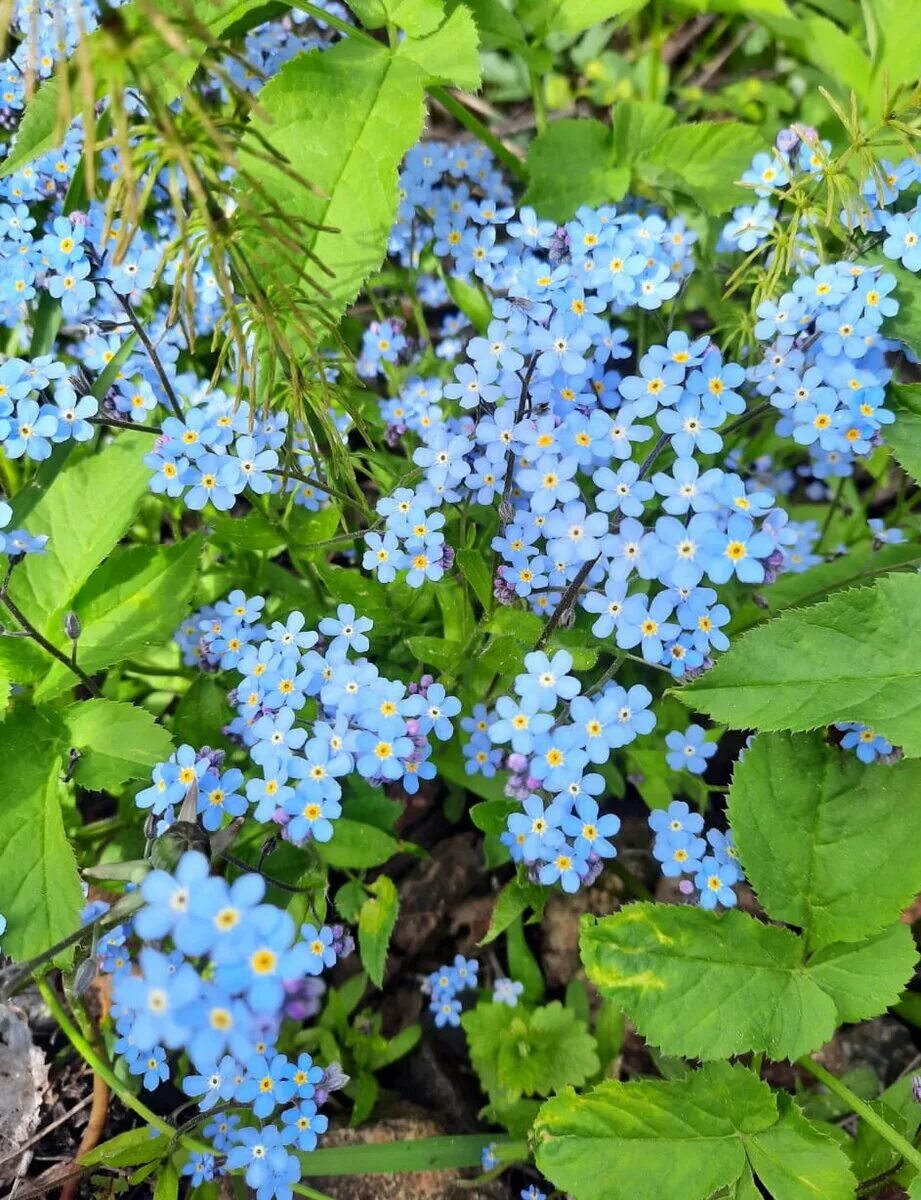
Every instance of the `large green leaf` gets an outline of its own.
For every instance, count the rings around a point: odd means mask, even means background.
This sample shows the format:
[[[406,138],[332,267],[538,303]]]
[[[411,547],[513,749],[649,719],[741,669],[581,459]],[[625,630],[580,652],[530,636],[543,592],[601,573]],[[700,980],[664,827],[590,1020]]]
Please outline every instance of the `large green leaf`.
[[[649,184],[670,189],[687,196],[708,213],[724,213],[735,204],[744,203],[749,194],[735,185],[756,153],[766,147],[760,131],[750,125],[729,121],[680,124],[668,129],[648,148],[639,165],[639,176]]]
[[[719,915],[699,909],[639,903],[602,919],[582,918],[581,957],[590,981],[621,1007],[644,1037],[667,1054],[705,1059],[726,1057],[752,1050],[765,1052],[774,1059],[795,1058],[824,1044],[840,1020],[859,1010],[863,1017],[874,1015],[896,1001],[912,970],[913,951],[888,931],[875,940],[876,945],[834,943],[807,962],[805,940],[788,930],[760,922],[736,909]],[[873,954],[877,955],[876,974],[870,973]]]
[[[855,941],[890,924],[921,889],[921,845],[913,833],[921,823],[921,762],[907,759],[892,766],[863,764],[853,755],[827,746],[822,735],[759,734],[736,767],[729,799],[729,818],[746,873],[770,917],[803,928],[812,947],[839,940]]]
[[[579,1200],[705,1200],[716,1192],[743,1182],[735,1197],[760,1196],[751,1179],[752,1167],[778,1200],[845,1200],[856,1191],[844,1152],[803,1117],[794,1104],[781,1099],[781,1113],[769,1087],[747,1068],[718,1062],[673,1081],[603,1082],[585,1095],[568,1093],[544,1103],[534,1125],[537,1166],[556,1187]]]
[[[611,129],[593,118],[558,120],[531,143],[526,163],[529,183],[523,202],[534,206],[540,215],[562,223],[571,218],[581,204],[597,206],[618,200],[626,193],[630,180],[630,168],[612,163]]]
[[[74,600],[73,607],[84,626],[78,644],[78,660],[83,670],[93,673],[131,656],[150,646],[166,642],[184,618],[196,579],[202,536],[197,535],[175,545],[162,547],[134,547],[117,551],[95,572]],[[38,698],[47,699],[58,694],[72,683],[71,673],[61,664],[54,663],[35,691]]]
[[[896,421],[885,429],[885,439],[901,466],[916,481],[921,480],[921,384],[890,384],[887,393],[887,405],[895,411]]]
[[[921,73],[921,29],[918,22],[918,12],[915,0],[864,0],[862,5],[873,66],[868,107],[872,115],[878,117],[878,107],[887,93],[890,97],[897,86],[917,81]]]
[[[624,21],[644,8],[648,0],[519,0],[516,11],[520,17],[542,37],[552,33],[561,34],[572,34],[579,33],[601,22],[614,18]]]
[[[69,746],[81,752],[73,775],[74,781],[86,788],[114,791],[129,780],[144,778],[156,763],[167,758],[172,750],[172,738],[148,711],[132,704],[103,699],[92,699],[69,706],[61,713],[66,725]]]
[[[148,489],[150,472],[141,459],[149,447],[149,436],[128,431],[118,437],[99,454],[87,456],[66,466],[28,511],[23,524],[32,533],[50,535],[45,554],[28,556],[15,570],[9,594],[33,625],[54,643],[65,645],[63,618],[86,581],[127,531]],[[0,640],[0,668],[17,682],[31,682],[42,677],[51,662],[45,653],[23,639]],[[14,502],[14,523],[19,521],[18,505]]]
[[[842,592],[804,611],[792,611],[749,632],[721,657],[713,669],[677,693],[690,706],[735,729],[805,731],[839,721],[865,722],[911,756],[921,756],[921,663],[916,652],[921,640],[921,576],[894,574],[878,580],[873,586]]]
[[[159,30],[152,24],[143,6],[129,4],[119,10],[119,43],[132,44],[131,63],[145,71],[155,69],[156,86],[163,101],[169,103],[178,96],[189,81],[206,48],[205,42],[194,34],[188,20],[191,7],[186,0],[158,0],[156,8],[163,24]],[[10,154],[0,165],[0,178],[9,174],[55,146],[61,91],[59,78],[55,76],[44,83],[28,105]],[[125,63],[124,56],[115,52],[113,37],[105,30],[100,30],[86,37],[86,47],[96,99],[104,98],[112,86],[120,86]],[[193,11],[196,25],[206,28],[211,39],[237,24],[250,13],[263,7],[265,0],[196,0]],[[168,41],[162,37],[161,29],[174,27]]]
[[[328,317],[337,318],[356,295],[361,283],[381,263],[397,206],[397,174],[402,157],[420,136],[424,114],[424,89],[428,83],[444,81],[475,88],[480,78],[475,25],[469,10],[458,7],[437,31],[423,38],[407,37],[394,49],[357,39],[345,39],[331,48],[304,53],[288,63],[262,90],[250,140],[245,138],[241,153],[246,157],[248,147],[258,148],[257,137],[265,140],[301,177],[311,180],[314,190],[260,159],[249,163],[274,201],[290,214],[308,258],[295,265],[287,261],[272,238],[248,232],[249,250],[264,285],[296,285],[304,272],[313,273],[329,296],[323,302]],[[331,274],[316,272],[310,264],[318,258]]]
[[[442,0],[348,0],[348,4],[367,28],[379,28],[389,24],[398,26],[412,35],[425,35],[435,30],[444,18],[444,6]]]
[[[56,713],[23,706],[15,708],[0,725],[0,886],[0,912],[8,919],[2,950],[18,961],[29,960],[76,929],[82,899],[76,863],[65,833],[59,797],[62,756],[67,743],[64,727]]]

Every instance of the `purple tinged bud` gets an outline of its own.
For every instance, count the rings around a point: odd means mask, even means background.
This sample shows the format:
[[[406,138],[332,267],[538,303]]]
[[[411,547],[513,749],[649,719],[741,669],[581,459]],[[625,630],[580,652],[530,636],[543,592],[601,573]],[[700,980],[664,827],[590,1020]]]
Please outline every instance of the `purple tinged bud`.
[[[507,756],[505,764],[508,770],[516,774],[522,774],[526,771],[529,761],[526,755],[516,752],[512,752]]]
[[[679,881],[678,888],[680,893],[685,896],[693,895],[695,889],[693,882],[689,879],[682,879]]]

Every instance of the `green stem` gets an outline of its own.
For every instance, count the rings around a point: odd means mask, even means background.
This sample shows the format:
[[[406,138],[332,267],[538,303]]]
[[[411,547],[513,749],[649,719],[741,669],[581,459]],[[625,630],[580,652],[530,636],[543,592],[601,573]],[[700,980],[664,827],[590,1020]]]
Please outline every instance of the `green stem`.
[[[536,130],[539,136],[546,131],[548,123],[541,75],[533,69],[529,69],[529,78]]]
[[[842,499],[844,489],[847,477],[841,477],[838,481],[835,492],[813,552],[817,554],[821,552],[820,548],[823,544],[831,526],[833,519]]]
[[[214,1147],[178,1131],[172,1125],[150,1109],[129,1090],[69,1018],[52,987],[46,979],[38,979],[36,983],[41,995],[60,1028],[74,1049],[94,1072],[103,1080],[124,1105],[173,1142],[192,1152],[213,1154]],[[329,1196],[314,1189],[305,1184],[294,1184],[293,1191],[312,1200],[332,1200]]]
[[[921,1151],[894,1129],[868,1104],[862,1100],[841,1081],[809,1056],[805,1056],[797,1061],[797,1065],[801,1067],[847,1104],[851,1111],[858,1115],[900,1154],[909,1163],[917,1170],[921,1171]]]
[[[440,104],[466,129],[491,149],[496,156],[516,178],[523,180],[525,176],[524,166],[514,153],[482,122],[451,93],[443,87],[433,86],[428,89],[431,96]]]

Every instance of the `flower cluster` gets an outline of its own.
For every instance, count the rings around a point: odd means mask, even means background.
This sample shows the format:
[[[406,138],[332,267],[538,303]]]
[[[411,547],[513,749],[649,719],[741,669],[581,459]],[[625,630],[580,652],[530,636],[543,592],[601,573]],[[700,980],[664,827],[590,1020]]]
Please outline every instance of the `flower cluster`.
[[[260,823],[274,822],[285,839],[298,844],[329,841],[341,812],[342,778],[356,772],[375,787],[397,782],[409,793],[415,793],[424,779],[434,778],[433,741],[450,739],[461,704],[429,676],[411,685],[385,678],[366,656],[373,621],[357,615],[352,605],[340,605],[335,616],[322,619],[317,630],[306,629],[306,617],[299,611],[266,627],[260,619],[266,600],[235,591],[211,608],[200,610],[176,635],[188,662],[200,662],[205,668],[233,670],[240,679],[231,695],[237,714],[224,731],[244,747],[262,776],[244,781],[239,769],[220,774],[221,754],[182,747],[154,770],[154,784],[137,796],[138,805],[151,808],[166,826],[175,819],[175,808],[195,780],[200,818],[205,829],[217,829],[225,818],[249,814]]]
[[[353,947],[341,928],[303,924],[298,931],[289,913],[264,902],[264,881],[256,874],[242,875],[232,883],[210,873],[208,859],[194,850],[182,854],[174,871],[153,869],[140,884],[142,903],[130,924],[111,930],[97,950],[102,970],[112,972],[113,1013],[118,1037],[114,1049],[149,1090],[170,1076],[170,1062],[185,1057],[189,1065],[180,1069],[181,1088],[212,1121],[204,1133],[213,1139],[215,1155],[194,1155],[185,1171],[197,1184],[224,1170],[244,1170],[247,1183],[261,1196],[285,1198],[301,1175],[297,1153],[313,1150],[328,1121],[319,1111],[331,1090],[344,1082],[336,1066],[323,1070],[304,1052],[294,1060],[276,1049],[283,1020],[306,979],[316,978]],[[219,1107],[232,1104],[246,1116],[223,1117]],[[136,938],[141,943],[136,959],[126,943]]]
[[[667,809],[654,811],[649,818],[649,824],[655,834],[653,853],[665,877],[680,879],[679,888],[684,895],[696,894],[700,907],[713,910],[718,904],[726,908],[734,907],[738,901],[733,886],[744,878],[731,834],[712,828],[704,832],[704,819],[683,801],[674,801]]]
[[[431,998],[428,1010],[434,1014],[434,1024],[439,1028],[447,1025],[460,1026],[461,1002],[457,997],[461,992],[476,989],[479,964],[475,959],[465,959],[463,955],[457,954],[452,964],[446,964],[430,974],[424,982],[423,989]]]

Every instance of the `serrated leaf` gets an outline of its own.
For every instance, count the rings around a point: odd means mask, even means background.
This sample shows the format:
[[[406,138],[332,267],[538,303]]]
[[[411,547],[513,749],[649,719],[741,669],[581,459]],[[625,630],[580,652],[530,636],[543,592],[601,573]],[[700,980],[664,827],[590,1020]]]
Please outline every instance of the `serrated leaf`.
[[[30,508],[22,523],[30,533],[50,535],[46,553],[28,556],[14,571],[10,587],[11,597],[41,633],[56,645],[67,645],[62,620],[85,582],[127,531],[149,487],[150,472],[141,459],[150,445],[147,435],[132,432],[123,433],[98,454],[69,463]],[[0,667],[17,682],[33,682],[43,676],[51,661],[45,652],[19,638],[0,640]],[[13,504],[13,524],[19,524],[21,506],[34,498],[27,490]]]
[[[885,441],[904,470],[916,481],[921,480],[921,384],[904,384],[892,383],[887,390],[887,406],[892,408],[896,415],[896,421],[885,429]]]
[[[463,0],[464,5],[472,11],[479,31],[482,45],[486,48],[496,48],[511,49],[519,53],[526,53],[528,48],[524,31],[520,22],[513,13],[506,8],[500,0]]]
[[[397,918],[399,907],[399,897],[393,881],[387,876],[381,875],[367,887],[372,894],[363,904],[360,911],[358,925],[359,945],[361,961],[370,979],[379,987],[383,986],[384,971],[390,939]]]
[[[489,929],[480,944],[487,945],[499,936],[531,907],[538,907],[545,898],[545,894],[539,885],[527,882],[523,883],[516,879],[506,884],[497,896],[490,921]]]
[[[72,778],[84,788],[115,791],[129,780],[144,778],[156,763],[167,758],[172,750],[172,740],[168,731],[158,724],[150,712],[132,704],[102,699],[92,699],[69,706],[61,714],[66,725],[68,744],[81,752]]]
[[[537,1168],[558,1188],[579,1200],[705,1200],[719,1189],[732,1186],[746,1170],[746,1144],[778,1123],[776,1102],[770,1088],[746,1068],[718,1062],[674,1081],[604,1082],[582,1096],[569,1093],[544,1103],[534,1126]]]
[[[442,0],[348,0],[349,7],[353,10],[365,27],[372,29],[381,27],[389,23],[407,31],[410,35],[421,35],[429,33],[436,29],[444,18],[444,5]]]
[[[718,916],[705,910],[638,903],[602,919],[582,918],[581,955],[588,977],[604,995],[619,1004],[643,1036],[667,1054],[710,1060],[755,1050],[767,1052],[773,1059],[796,1058],[826,1042],[836,1026],[835,1005],[804,967],[802,941],[788,930],[763,924],[735,909]]]
[[[562,223],[572,217],[581,204],[597,206],[621,199],[629,187],[630,172],[627,167],[615,164],[612,160],[611,130],[595,118],[557,120],[531,143],[526,162],[529,183],[522,202],[533,205],[539,215]]]
[[[799,573],[789,572],[783,574],[760,594],[769,607],[766,611],[751,604],[735,614],[729,628],[730,637],[778,615],[790,607],[802,608],[825,600],[838,591],[866,584],[894,568],[921,565],[921,547],[907,543],[875,547],[869,542],[838,557]]]
[[[921,664],[914,649],[921,643],[921,576],[896,574],[879,579],[873,586],[842,592],[804,611],[792,611],[749,632],[721,657],[713,669],[677,693],[687,704],[732,728],[805,731],[843,720],[867,723],[910,756],[921,756]]]
[[[634,165],[676,121],[676,113],[671,107],[652,101],[623,100],[612,108],[611,142],[614,162],[619,165]]]
[[[859,1022],[878,1015],[894,1004],[911,978],[919,957],[909,925],[899,922],[861,942],[849,943],[838,942],[823,947],[809,960],[810,975],[833,1000],[838,1010],[839,1020],[843,1022]]]
[[[856,1193],[856,1180],[850,1169],[847,1156],[841,1146],[805,1117],[797,1106],[788,1096],[781,1095],[779,1099],[781,1114],[778,1122],[747,1141],[746,1150],[751,1168],[770,1196],[778,1200],[852,1200]]]
[[[0,911],[8,922],[3,938],[3,951],[17,961],[26,961],[55,944],[78,927],[82,896],[76,862],[64,830],[59,793],[66,733],[57,713],[23,706],[14,709],[0,725],[0,855]]]
[[[769,916],[804,929],[812,948],[834,941],[855,941],[892,923],[921,889],[921,845],[912,834],[921,822],[921,762],[906,759],[891,766],[862,764],[855,756],[828,746],[820,734],[759,734],[736,767],[730,792],[728,815],[744,868]]]
[[[462,1016],[462,1025],[467,1035],[471,1058],[484,1089],[494,1103],[509,1104],[524,1096],[546,1096],[568,1085],[579,1086],[599,1070],[599,1064],[594,1040],[584,1024],[557,1000],[530,1013],[525,1008],[482,1002]]]
[[[171,546],[150,547],[140,546],[118,550],[96,571],[74,599],[73,606],[84,627],[78,644],[78,660],[83,670],[93,673],[169,639],[186,614],[190,597],[197,581],[199,557],[203,539],[201,534]],[[72,675],[62,664],[54,663],[36,690],[36,697],[45,700],[57,695],[72,683]]]
[[[712,213],[724,213],[737,203],[744,203],[747,193],[735,185],[748,166],[753,156],[766,145],[757,128],[738,122],[727,121],[680,124],[666,130],[640,157],[637,170],[641,178],[657,187],[664,187],[681,192],[706,211]]]
[[[254,115],[252,140],[245,138],[240,152],[246,157],[248,145],[258,150],[258,138],[264,138],[314,190],[260,159],[251,162],[269,196],[299,222],[298,237],[309,257],[299,264],[288,263],[279,255],[274,240],[249,233],[248,248],[264,285],[294,285],[317,259],[331,272],[317,277],[327,295],[322,301],[327,317],[335,320],[354,298],[362,282],[382,261],[397,205],[397,172],[403,156],[422,132],[425,85],[444,80],[468,87],[478,86],[479,74],[475,26],[470,12],[460,7],[433,33],[423,38],[406,37],[395,49],[346,38],[330,48],[306,52],[289,61],[261,91],[258,115]]]

